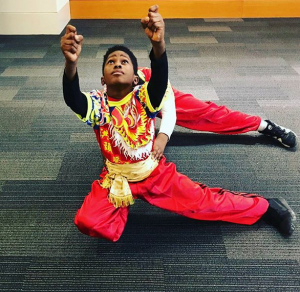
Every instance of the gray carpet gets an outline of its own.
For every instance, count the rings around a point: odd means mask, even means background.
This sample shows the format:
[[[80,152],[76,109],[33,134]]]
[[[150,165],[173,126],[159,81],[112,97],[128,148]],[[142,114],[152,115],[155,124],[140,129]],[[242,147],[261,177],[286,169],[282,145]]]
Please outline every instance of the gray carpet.
[[[284,238],[272,227],[260,222],[250,227],[218,222],[199,222],[166,212],[139,201],[132,207],[124,234],[117,243],[88,237],[80,233],[73,223],[74,216],[102,167],[102,161],[92,130],[80,122],[63,102],[61,80],[64,62],[59,46],[60,36],[0,36],[0,219],[0,291],[63,291],[241,291],[300,291],[300,257],[299,228],[290,239]],[[166,39],[172,84],[180,90],[192,93],[200,99],[213,101],[241,111],[271,119],[292,129],[300,135],[300,19],[207,20],[199,19],[166,20]],[[285,197],[298,215],[300,211],[299,201],[300,151],[289,151],[274,141],[255,133],[232,136],[224,136],[207,133],[198,133],[177,127],[165,152],[168,159],[175,162],[179,170],[194,179],[210,186],[220,186],[233,190],[259,193],[267,197]],[[79,69],[82,90],[94,89],[100,85],[102,57],[107,47],[116,44],[127,44],[136,54],[141,66],[150,65],[147,57],[150,47],[137,20],[75,20],[71,22],[85,38]]]

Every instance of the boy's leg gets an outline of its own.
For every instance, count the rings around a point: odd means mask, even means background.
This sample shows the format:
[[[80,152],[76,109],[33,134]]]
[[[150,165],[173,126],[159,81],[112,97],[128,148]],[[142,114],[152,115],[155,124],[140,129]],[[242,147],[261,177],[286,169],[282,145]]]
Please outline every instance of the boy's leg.
[[[262,197],[253,194],[239,193],[233,192],[219,188],[210,188],[202,184],[196,183],[191,180],[186,176],[177,172],[175,164],[166,162],[165,158],[162,158],[158,166],[146,180],[138,183],[130,183],[130,185],[133,195],[146,201],[153,205],[184,216],[200,220],[210,220],[215,221],[217,220],[249,225],[258,221],[267,210],[269,205],[268,201]]]
[[[262,121],[260,117],[256,116],[252,116],[238,111],[234,111],[224,106],[219,106],[211,102],[204,102],[196,98],[190,94],[186,94],[174,89],[173,89],[175,97],[177,120],[176,124],[180,126],[195,130],[212,132],[220,134],[236,134],[245,133],[251,131],[258,131],[263,134],[277,140],[286,147],[292,148],[297,146],[297,137],[294,132],[269,120]]]
[[[75,224],[81,232],[90,236],[104,238],[114,242],[118,240],[122,234],[126,224],[129,210],[129,207],[120,208],[116,208],[107,200],[108,190],[101,187],[98,180],[93,182],[91,191],[86,197],[81,207],[78,211],[75,217]]]
[[[238,134],[257,130],[261,122],[261,118],[257,116],[252,116],[238,111],[234,111],[224,106],[219,106],[212,102],[205,102],[196,98],[190,94],[186,94],[175,89],[173,89],[175,97],[177,120],[176,124],[180,126],[200,131],[206,131],[221,134]]]
[[[183,127],[199,131],[206,131],[221,134],[239,134],[251,131],[258,131],[263,134],[277,140],[286,147],[292,148],[297,146],[297,135],[292,131],[269,120],[263,121],[257,116],[252,116],[238,111],[234,111],[224,106],[219,106],[209,101],[204,102],[196,98],[192,95],[181,92],[173,87],[173,90],[175,97],[177,120],[176,124]],[[151,72],[151,68],[140,68],[145,77],[143,80],[148,81],[150,80]]]
[[[196,183],[192,181],[184,175],[177,172],[174,163],[167,163],[164,157],[148,179],[142,182],[129,184],[133,194],[155,206],[159,207],[184,216],[200,220],[209,220],[213,221],[217,220],[250,225],[262,218],[268,223],[276,227],[283,235],[291,235],[296,227],[294,225],[296,218],[295,214],[284,199],[266,199],[255,194],[241,193],[225,190],[221,188],[210,188],[202,184]]]

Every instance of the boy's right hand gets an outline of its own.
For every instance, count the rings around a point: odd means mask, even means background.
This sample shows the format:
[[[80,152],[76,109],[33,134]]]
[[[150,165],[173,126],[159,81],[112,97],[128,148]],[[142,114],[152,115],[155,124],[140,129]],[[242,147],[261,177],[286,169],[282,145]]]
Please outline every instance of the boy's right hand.
[[[159,9],[158,5],[154,5],[149,8],[147,16],[141,19],[141,23],[145,33],[151,41],[155,58],[158,59],[165,51],[165,42],[164,38],[165,30],[165,26],[164,21],[162,17],[159,13],[158,11]]]
[[[159,9],[158,5],[154,5],[149,8],[147,17],[145,17],[141,19],[141,23],[145,33],[151,41],[153,43],[157,43],[164,42],[165,25],[162,17],[159,13]]]
[[[166,134],[162,133],[159,133],[156,138],[154,142],[154,148],[153,146],[152,156],[153,158],[159,160],[162,158],[164,151],[165,148],[169,139],[169,138]]]
[[[77,35],[77,32],[76,27],[72,26],[73,25],[68,25],[66,29],[66,33],[65,34],[61,39],[61,49],[65,57],[66,61],[66,63],[72,64],[77,63],[79,56],[81,52],[83,37],[82,35]]]

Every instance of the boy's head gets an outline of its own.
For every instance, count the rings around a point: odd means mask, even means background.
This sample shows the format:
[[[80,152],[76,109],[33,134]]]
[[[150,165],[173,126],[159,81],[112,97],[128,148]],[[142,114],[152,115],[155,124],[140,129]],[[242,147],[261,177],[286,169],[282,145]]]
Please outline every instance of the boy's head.
[[[101,79],[102,85],[106,84],[108,90],[113,89],[120,91],[121,89],[129,92],[132,88],[138,84],[137,67],[138,69],[137,60],[133,53],[125,46],[118,45],[113,47],[109,48],[104,56],[102,69],[103,73],[103,77]]]
[[[134,74],[137,75],[138,66],[137,59],[131,50],[125,46],[119,45],[115,45],[117,46],[110,47],[106,52],[103,59],[102,72],[104,76],[104,68],[110,54],[111,55],[113,52],[118,51],[122,51],[126,53],[129,57],[133,66]]]

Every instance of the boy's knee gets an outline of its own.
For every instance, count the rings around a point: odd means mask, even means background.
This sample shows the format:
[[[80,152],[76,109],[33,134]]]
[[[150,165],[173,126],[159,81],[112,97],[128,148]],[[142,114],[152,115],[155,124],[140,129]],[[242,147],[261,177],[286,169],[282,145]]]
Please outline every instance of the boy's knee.
[[[110,241],[115,242],[119,239],[122,234],[123,231],[125,226],[121,226],[121,222],[118,223],[120,224],[114,224],[115,228],[112,228],[110,224],[109,223],[104,221],[102,222],[98,220],[94,220],[91,216],[86,216],[82,214],[78,211],[75,218],[74,222],[77,227],[82,233],[92,237],[103,238]]]
[[[90,235],[90,234],[92,231],[95,224],[91,218],[83,215],[79,212],[81,211],[79,210],[76,215],[74,221],[75,224],[80,231],[85,234]]]

